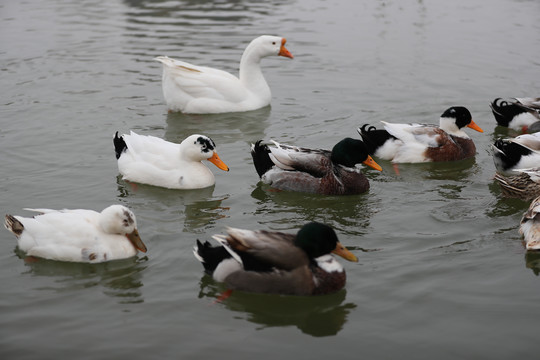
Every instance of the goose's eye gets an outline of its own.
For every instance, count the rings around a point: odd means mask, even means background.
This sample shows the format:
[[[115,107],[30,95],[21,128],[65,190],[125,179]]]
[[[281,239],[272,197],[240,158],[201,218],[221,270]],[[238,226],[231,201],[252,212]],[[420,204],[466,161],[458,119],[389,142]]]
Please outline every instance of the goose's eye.
[[[124,227],[128,227],[129,225],[129,221],[126,219],[123,220],[123,225]]]
[[[276,44],[275,40],[273,43],[272,41],[272,45],[275,45]]]

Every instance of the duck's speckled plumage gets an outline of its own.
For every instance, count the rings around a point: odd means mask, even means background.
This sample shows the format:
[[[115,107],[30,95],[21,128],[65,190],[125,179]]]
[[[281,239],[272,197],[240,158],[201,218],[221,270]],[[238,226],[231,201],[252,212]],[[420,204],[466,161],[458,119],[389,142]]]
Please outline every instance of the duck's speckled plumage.
[[[524,200],[531,200],[539,196],[540,196],[540,168],[533,168],[529,169],[519,169],[518,175],[506,176],[496,173],[494,178],[500,185],[503,195],[514,198],[518,198]]]
[[[346,279],[345,269],[329,254],[334,253],[350,261],[357,261],[356,257],[340,244],[333,229],[321,223],[308,223],[296,235],[278,232],[260,230],[256,231],[228,228],[225,236],[219,235],[213,237],[224,246],[212,247],[208,242],[202,243],[198,240],[193,253],[202,263],[207,273],[211,274],[216,281],[224,282],[230,289],[252,292],[291,295],[321,295],[338,291],[345,285]]]
[[[274,142],[275,147],[270,147],[262,144],[260,140],[253,144],[251,151],[255,167],[262,181],[275,189],[330,195],[347,195],[363,193],[369,189],[369,181],[355,165],[362,163],[381,171],[380,166],[373,161],[362,141],[349,138],[346,138],[335,145],[332,151],[317,149],[312,149],[285,145]]]

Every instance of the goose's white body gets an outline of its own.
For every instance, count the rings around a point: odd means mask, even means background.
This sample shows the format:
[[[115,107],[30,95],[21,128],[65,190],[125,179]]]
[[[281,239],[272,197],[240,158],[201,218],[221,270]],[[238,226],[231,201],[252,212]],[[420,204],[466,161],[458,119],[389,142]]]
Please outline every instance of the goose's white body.
[[[268,56],[278,56],[293,57],[284,46],[286,40],[280,37],[264,35],[253,40],[243,53],[240,64],[239,78],[227,72],[213,68],[194,65],[183,61],[172,59],[166,56],[160,56],[154,59],[163,64],[162,88],[165,100],[170,111],[180,111],[186,113],[202,114],[207,113],[241,112],[258,109],[269,105],[271,100],[271,91],[262,73],[260,66],[261,59]]]
[[[146,248],[139,238],[135,216],[128,208],[120,205],[113,205],[105,209],[101,213],[91,210],[78,209],[74,210],[25,209],[41,213],[32,218],[6,215],[6,228],[15,234],[18,239],[18,245],[20,249],[30,256],[63,261],[96,263],[135,256],[139,250],[146,253]]]
[[[193,189],[204,188],[215,184],[215,178],[211,170],[200,161],[204,160],[211,161],[222,170],[228,171],[227,167],[219,158],[215,150],[215,145],[211,139],[203,135],[191,135],[179,144],[174,143],[152,136],[139,135],[131,131],[129,135],[123,134],[122,138],[126,146],[118,158],[118,168],[124,179],[135,182],[173,189]]]

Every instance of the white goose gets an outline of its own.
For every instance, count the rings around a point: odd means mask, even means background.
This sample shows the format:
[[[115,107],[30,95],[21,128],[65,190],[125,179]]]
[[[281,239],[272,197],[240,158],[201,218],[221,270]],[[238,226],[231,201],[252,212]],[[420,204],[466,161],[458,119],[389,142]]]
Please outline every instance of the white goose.
[[[162,90],[169,110],[196,114],[250,111],[264,107],[270,104],[271,98],[271,91],[261,71],[260,62],[262,58],[270,56],[294,57],[285,47],[286,39],[275,36],[263,35],[252,40],[245,50],[241,58],[238,77],[224,71],[213,68],[194,65],[164,56],[154,58],[163,64]]]
[[[216,151],[215,143],[207,136],[195,134],[190,136],[179,144],[174,143],[152,136],[139,135],[131,131],[129,135],[118,136],[118,131],[113,139],[119,171],[125,180],[172,189],[196,189],[208,187],[216,184],[213,172],[200,161],[207,160],[213,163],[221,170],[228,171],[228,167],[219,157]]]
[[[120,205],[111,205],[99,213],[95,211],[79,209],[75,210],[25,209],[41,213],[31,218],[9,215],[5,215],[5,227],[17,237],[20,250],[25,251],[27,255],[54,260],[77,262],[96,263],[135,256],[137,251],[146,252],[147,248],[139,237],[135,215],[127,207]]]

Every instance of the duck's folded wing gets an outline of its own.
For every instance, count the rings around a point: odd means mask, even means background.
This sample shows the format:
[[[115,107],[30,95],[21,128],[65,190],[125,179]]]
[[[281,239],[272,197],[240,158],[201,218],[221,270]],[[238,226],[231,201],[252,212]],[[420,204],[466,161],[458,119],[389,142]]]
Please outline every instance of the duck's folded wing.
[[[162,165],[170,163],[175,164],[179,156],[180,148],[178,144],[167,141],[157,137],[137,134],[131,131],[129,135],[124,135],[122,136],[126,144],[129,153],[133,161],[154,164],[158,167],[162,167]]]
[[[241,254],[244,253],[250,258],[260,262],[263,267],[270,267],[279,269],[290,270],[309,263],[308,257],[303,250],[293,244],[294,235],[278,232],[274,232],[262,230],[256,231],[246,230],[234,228],[227,228],[228,237],[224,237],[231,249],[241,256],[245,269],[256,268],[258,264],[249,264]]]
[[[531,109],[536,111],[540,110],[540,98],[516,98],[514,99],[518,102],[515,104],[526,109]]]
[[[512,141],[528,148],[531,150],[539,152],[540,150],[540,132],[536,132],[538,133],[530,134],[524,134],[520,135],[515,138],[510,140],[511,141]]]
[[[165,57],[159,57],[155,59],[166,65],[166,69],[167,75],[175,85],[188,95],[197,98],[204,98],[234,102],[240,102],[244,100],[248,97],[247,91],[238,78],[228,72],[213,68],[195,65],[185,62]]]
[[[313,291],[314,286],[312,274],[307,266],[302,266],[290,271],[279,270],[270,272],[240,271],[233,273],[226,278],[226,284],[232,289],[244,291],[263,293],[285,294],[290,295],[311,295]]]
[[[439,147],[445,141],[444,138],[449,138],[447,134],[440,128],[432,125],[420,124],[398,124],[383,122],[385,129],[392,135],[406,143],[417,142],[429,147]]]
[[[321,177],[328,173],[331,168],[331,159],[330,161],[331,152],[327,150],[317,149],[310,149],[292,146],[287,146],[274,142],[276,147],[270,147],[270,157],[276,166],[285,170],[294,170],[308,173],[315,177]]]

